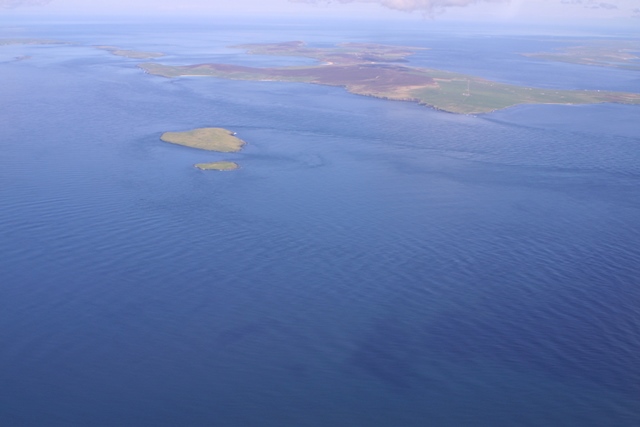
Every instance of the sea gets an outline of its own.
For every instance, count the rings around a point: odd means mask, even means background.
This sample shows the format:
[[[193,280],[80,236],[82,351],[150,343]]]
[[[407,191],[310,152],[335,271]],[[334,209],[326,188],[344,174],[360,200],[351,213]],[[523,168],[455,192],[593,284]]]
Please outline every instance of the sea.
[[[236,44],[301,40],[318,48],[344,42],[369,42],[423,47],[405,65],[444,69],[525,86],[640,92],[638,71],[549,62],[520,54],[556,49],[594,39],[640,38],[639,33],[458,26],[418,19],[414,22],[205,20],[172,22],[39,21],[2,21],[0,37],[62,40],[69,45],[0,45],[0,427],[171,426],[268,427],[639,427],[640,415],[640,105],[523,105],[482,115],[455,115],[416,104],[353,95],[338,87],[263,81],[237,81],[200,77],[164,78],[143,73],[135,59],[116,56],[94,45],[166,53],[155,61],[166,64],[224,63],[253,66],[307,65],[312,59],[245,54]],[[247,143],[242,152],[227,154],[202,151],[161,142],[161,133],[201,127],[226,127]],[[232,172],[198,171],[193,164],[219,160],[237,161],[241,168]]]

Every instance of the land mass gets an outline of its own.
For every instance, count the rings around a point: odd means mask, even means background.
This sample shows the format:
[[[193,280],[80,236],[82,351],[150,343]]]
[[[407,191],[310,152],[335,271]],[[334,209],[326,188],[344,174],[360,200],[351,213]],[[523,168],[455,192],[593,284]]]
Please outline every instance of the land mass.
[[[207,76],[238,80],[300,82],[343,87],[351,93],[387,99],[416,102],[436,109],[454,113],[473,114],[484,113],[520,104],[583,104],[608,102],[632,104],[640,104],[640,94],[608,91],[561,90],[526,87],[501,83],[474,76],[434,69],[408,66],[406,58],[422,48],[361,43],[346,43],[327,48],[312,48],[299,41],[269,44],[248,44],[232,46],[243,49],[252,54],[305,57],[317,60],[320,64],[308,66],[262,68],[213,63],[178,66],[172,66],[155,63],[138,64],[147,73],[171,78],[182,76]]]
[[[218,161],[216,162],[204,163],[200,163],[193,165],[197,168],[201,170],[208,170],[227,171],[234,170],[239,168],[238,164],[234,162],[224,161]]]
[[[161,140],[171,143],[203,150],[222,152],[239,152],[246,143],[235,136],[235,133],[223,128],[199,128],[188,131],[180,132],[166,132],[161,135]],[[237,163],[228,161],[218,161],[207,163],[200,163],[193,165],[200,170],[209,170],[228,171],[237,169],[239,167]]]
[[[200,128],[182,132],[166,132],[161,135],[161,140],[171,143],[209,151],[228,152],[236,152],[241,150],[245,142],[235,136],[235,133],[223,128]]]
[[[605,41],[602,40],[598,41],[592,41],[576,46],[565,47],[552,52],[527,53],[523,54],[524,56],[553,61],[584,65],[588,65],[633,70],[640,70],[640,46],[637,41],[623,40],[619,40]]]
[[[114,46],[99,45],[97,46],[93,46],[97,49],[104,50],[109,52],[114,55],[134,59],[153,59],[165,56],[165,53],[155,52],[149,52],[133,50],[127,50],[119,48]]]
[[[17,39],[0,39],[0,46],[9,45],[52,45],[67,44],[71,44],[71,43],[53,40],[43,39]]]

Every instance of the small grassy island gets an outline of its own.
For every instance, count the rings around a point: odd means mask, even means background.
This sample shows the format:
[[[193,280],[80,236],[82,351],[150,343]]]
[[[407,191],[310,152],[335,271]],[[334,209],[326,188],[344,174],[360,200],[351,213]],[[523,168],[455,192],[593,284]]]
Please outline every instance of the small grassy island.
[[[171,143],[209,151],[228,152],[239,152],[245,143],[245,142],[235,136],[235,133],[223,128],[200,128],[182,132],[166,132],[161,135],[161,140]]]
[[[207,170],[228,171],[238,169],[239,165],[237,163],[228,161],[216,161],[218,162],[204,163],[200,163],[193,165],[197,168],[201,170]]]
[[[131,50],[127,50],[112,46],[98,45],[100,46],[93,46],[97,49],[104,50],[109,52],[114,55],[134,59],[153,59],[165,56],[163,53],[155,52],[150,52]]]
[[[640,104],[640,94],[608,91],[567,90],[534,88],[501,83],[470,75],[434,69],[405,66],[406,58],[422,48],[417,48],[361,43],[347,43],[328,48],[310,48],[300,41],[290,42],[269,44],[247,44],[232,47],[245,49],[249,54],[307,57],[320,61],[318,65],[305,66],[262,68],[212,63],[181,66],[172,66],[155,63],[145,63],[138,65],[147,73],[171,78],[181,76],[207,76],[238,80],[293,82],[309,83],[343,87],[351,93],[387,99],[415,102],[452,113],[473,114],[485,113],[521,104],[585,104],[609,102],[613,103]]]

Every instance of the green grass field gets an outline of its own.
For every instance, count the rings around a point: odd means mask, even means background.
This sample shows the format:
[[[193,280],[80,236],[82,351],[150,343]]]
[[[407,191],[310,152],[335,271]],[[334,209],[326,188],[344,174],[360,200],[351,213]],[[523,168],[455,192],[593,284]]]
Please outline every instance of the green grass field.
[[[240,151],[245,144],[245,142],[234,136],[234,133],[226,129],[220,128],[201,128],[182,132],[166,132],[161,136],[161,140],[166,142],[209,151],[228,152],[235,152]]]

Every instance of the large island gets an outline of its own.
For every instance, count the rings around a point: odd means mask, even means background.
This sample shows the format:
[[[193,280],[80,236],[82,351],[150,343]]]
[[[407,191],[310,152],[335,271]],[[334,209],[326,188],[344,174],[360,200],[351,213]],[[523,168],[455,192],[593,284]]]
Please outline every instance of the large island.
[[[262,68],[213,63],[178,66],[173,66],[156,63],[145,63],[138,65],[147,73],[166,77],[191,76],[208,76],[239,80],[299,82],[345,87],[350,93],[388,99],[417,102],[446,112],[469,114],[484,113],[520,104],[584,104],[610,102],[615,103],[640,104],[640,94],[619,92],[545,89],[519,86],[501,83],[474,76],[440,70],[407,66],[406,58],[421,48],[361,43],[347,43],[328,48],[312,48],[299,41],[272,44],[249,44],[232,46],[243,49],[252,54],[305,57],[317,60],[319,64],[307,66]]]

